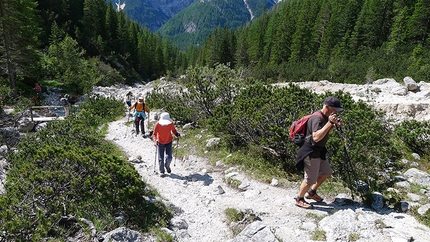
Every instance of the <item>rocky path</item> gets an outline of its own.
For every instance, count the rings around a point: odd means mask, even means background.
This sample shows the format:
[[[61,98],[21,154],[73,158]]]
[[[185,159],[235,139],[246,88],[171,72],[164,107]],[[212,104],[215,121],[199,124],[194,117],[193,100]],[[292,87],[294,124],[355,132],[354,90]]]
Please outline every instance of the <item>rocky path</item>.
[[[281,188],[247,178],[239,170],[223,167],[214,167],[197,157],[189,157],[183,160],[176,159],[172,163],[172,173],[168,176],[163,178],[158,175],[158,168],[154,173],[155,149],[152,141],[148,138],[137,136],[131,134],[132,126],[126,127],[127,117],[120,120],[110,123],[107,139],[111,140],[123,150],[144,180],[158,191],[162,199],[173,209],[175,216],[172,220],[172,226],[169,231],[174,236],[176,241],[214,241],[311,241],[314,234],[318,231],[325,231],[326,241],[351,241],[351,237],[357,241],[427,241],[430,236],[430,228],[420,224],[410,215],[389,210],[385,210],[376,212],[359,204],[348,205],[338,198],[327,198],[326,203],[316,204],[314,210],[307,210],[296,207],[293,202],[297,188]],[[234,208],[241,211],[250,211],[262,220],[247,228],[248,234],[233,235],[224,212],[228,208]],[[224,181],[229,176],[242,181],[243,190],[230,188]],[[187,139],[186,132],[182,132],[183,139]]]

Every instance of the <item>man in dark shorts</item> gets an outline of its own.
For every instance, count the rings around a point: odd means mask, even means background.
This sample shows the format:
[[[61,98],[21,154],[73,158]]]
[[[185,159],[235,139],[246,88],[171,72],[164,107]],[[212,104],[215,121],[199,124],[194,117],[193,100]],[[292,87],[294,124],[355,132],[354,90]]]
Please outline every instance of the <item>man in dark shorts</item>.
[[[327,151],[325,146],[329,138],[329,133],[336,129],[335,128],[343,125],[342,120],[337,115],[337,113],[343,111],[339,99],[334,97],[327,97],[324,102],[323,108],[319,111],[323,115],[313,115],[308,119],[306,129],[306,134],[309,134],[306,139],[305,143],[300,147],[296,161],[296,163],[304,162],[304,179],[300,185],[299,192],[295,200],[296,205],[303,208],[314,208],[310,203],[306,202],[304,198],[311,199],[317,202],[321,202],[324,200],[316,192],[318,188],[325,180],[331,176],[333,172],[327,159],[326,156]]]

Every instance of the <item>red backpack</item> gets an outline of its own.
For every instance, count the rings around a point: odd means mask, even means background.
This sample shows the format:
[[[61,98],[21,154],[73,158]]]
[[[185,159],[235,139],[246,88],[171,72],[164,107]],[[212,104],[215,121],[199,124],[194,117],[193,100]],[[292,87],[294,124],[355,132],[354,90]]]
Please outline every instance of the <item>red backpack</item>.
[[[323,117],[322,113],[319,111],[314,112],[314,113],[304,116],[301,118],[292,122],[291,127],[290,125],[289,137],[296,145],[301,146],[304,144],[306,135],[306,127],[308,119],[312,116],[317,114]]]

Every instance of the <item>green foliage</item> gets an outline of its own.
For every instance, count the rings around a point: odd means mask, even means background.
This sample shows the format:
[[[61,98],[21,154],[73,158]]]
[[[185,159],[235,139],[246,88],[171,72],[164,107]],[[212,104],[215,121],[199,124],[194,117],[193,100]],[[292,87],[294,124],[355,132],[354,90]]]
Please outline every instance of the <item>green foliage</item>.
[[[188,68],[186,77],[181,83],[184,87],[178,87],[174,85],[170,85],[162,87],[156,87],[152,92],[147,95],[146,100],[151,107],[158,108],[162,108],[170,113],[171,116],[186,122],[194,122],[198,124],[214,116],[215,109],[221,104],[226,105],[231,104],[233,98],[238,91],[241,84],[245,82],[240,76],[241,71],[232,69],[224,65],[219,65],[214,68],[202,67]]]
[[[383,118],[383,113],[375,111],[363,102],[354,102],[351,96],[340,92],[318,95],[290,83],[284,87],[275,87],[252,82],[248,84],[235,75],[227,76],[231,79],[223,81],[225,73],[229,73],[225,68],[218,65],[217,69],[205,68],[196,68],[190,71],[185,82],[187,89],[178,95],[182,98],[186,97],[187,102],[180,103],[184,110],[188,108],[199,117],[198,123],[208,124],[211,132],[222,139],[221,145],[230,151],[248,153],[245,157],[236,156],[225,161],[241,165],[248,170],[264,169],[269,172],[272,168],[282,167],[285,173],[296,173],[295,162],[298,148],[288,139],[288,132],[292,121],[322,108],[325,97],[329,95],[339,97],[346,111],[342,115],[345,124],[339,132],[334,132],[327,145],[329,153],[329,158],[337,178],[341,181],[355,194],[367,195],[357,184],[364,182],[370,187],[370,191],[382,191],[392,184],[390,178],[397,171],[402,168],[399,163],[400,155],[399,147],[394,146],[395,140],[389,125]],[[176,95],[158,93],[160,100],[174,99]],[[254,162],[248,162],[247,157],[252,153]],[[380,172],[384,172],[387,176],[381,176]],[[224,97],[227,92],[229,98]],[[217,87],[228,87],[224,89]],[[227,88],[237,88],[232,90]]]
[[[405,76],[410,76],[417,80],[428,81],[430,74],[430,59],[427,54],[429,46],[429,30],[426,24],[428,3],[422,0],[404,1],[345,1],[329,0],[325,1],[282,1],[275,10],[264,13],[249,24],[239,29],[233,34],[222,33],[219,27],[207,38],[204,45],[197,50],[193,47],[191,57],[198,66],[211,66],[215,63],[226,63],[222,60],[228,60],[232,64],[248,68],[244,76],[251,76],[267,84],[284,80],[295,81],[309,81],[328,80],[333,82],[361,84],[384,77],[390,77],[400,80]],[[235,53],[232,60],[231,52],[224,52],[225,48]],[[178,26],[183,21],[177,21]]]
[[[397,138],[404,142],[412,151],[417,153],[422,156],[430,154],[430,150],[428,144],[430,137],[430,122],[428,121],[421,122],[413,120],[407,120],[395,126],[395,134]]]
[[[387,187],[392,185],[391,177],[395,175],[397,171],[402,168],[399,160],[401,155],[398,147],[393,146],[394,139],[389,123],[383,119],[383,113],[372,110],[371,107],[361,101],[355,103],[347,94],[336,93],[334,95],[339,97],[346,111],[342,117],[345,125],[340,133],[331,135],[340,139],[330,139],[327,145],[332,166],[345,185],[357,194],[365,195],[357,185],[357,181],[361,180],[370,186],[370,191],[384,191]],[[380,175],[381,171],[385,173],[385,177]]]
[[[17,84],[24,79],[32,79],[39,74],[39,62],[40,54],[38,49],[39,45],[38,39],[40,32],[39,24],[40,18],[36,10],[37,2],[32,0],[2,0],[0,3],[0,50],[1,61],[0,59],[0,75],[7,78],[10,90],[10,95],[15,98],[19,92]]]
[[[321,229],[317,230],[316,230],[312,236],[312,240],[319,241],[326,241],[326,232],[323,230],[319,230]]]
[[[241,221],[244,217],[244,213],[233,208],[226,208],[225,211],[225,213],[230,223],[232,222],[236,222]]]
[[[172,40],[181,50],[185,50],[191,46],[202,45],[208,40],[208,36],[212,33],[219,27],[223,28],[226,27],[234,29],[244,25],[251,20],[250,15],[251,10],[254,18],[256,18],[263,14],[264,9],[269,9],[274,5],[272,1],[256,0],[247,2],[246,5],[239,1],[228,1],[214,0],[210,2],[200,1],[195,1],[186,8],[176,14],[161,26],[158,31],[161,35]],[[193,31],[193,27],[198,29],[198,31]],[[182,23],[191,23],[186,26]]]
[[[96,59],[86,60],[84,56],[86,52],[79,47],[77,42],[69,36],[66,36],[62,41],[58,40],[53,43],[44,57],[43,66],[48,77],[59,82],[63,83],[65,89],[72,93],[82,94],[91,91],[93,86],[102,84],[106,85],[111,84],[114,82],[121,82],[122,78],[114,71],[101,63]]]
[[[106,99],[99,97],[92,97],[80,106],[81,110],[78,114],[73,114],[63,121],[50,122],[46,128],[32,135],[27,135],[19,145],[18,152],[9,155],[8,159],[11,164],[5,187],[7,195],[0,197],[0,202],[2,209],[0,213],[0,228],[3,232],[1,237],[9,241],[40,241],[43,237],[62,238],[73,235],[80,227],[76,224],[70,224],[63,222],[63,217],[68,216],[87,219],[98,225],[102,229],[114,229],[114,216],[119,213],[123,213],[128,227],[142,231],[148,231],[156,224],[163,226],[171,215],[161,203],[148,203],[143,197],[157,195],[141,179],[140,175],[136,171],[125,159],[116,156],[121,153],[113,144],[105,140],[98,127],[103,124],[116,118],[123,113],[123,103],[112,99]]]

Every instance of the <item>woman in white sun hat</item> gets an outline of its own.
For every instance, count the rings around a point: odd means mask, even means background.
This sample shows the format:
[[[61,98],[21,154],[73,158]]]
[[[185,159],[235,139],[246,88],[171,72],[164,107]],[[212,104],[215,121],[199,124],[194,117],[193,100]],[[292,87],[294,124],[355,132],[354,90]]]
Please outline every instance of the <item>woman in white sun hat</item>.
[[[173,121],[170,117],[169,113],[165,112],[160,114],[160,120],[155,124],[153,134],[154,145],[158,147],[158,156],[160,176],[164,176],[165,170],[169,173],[171,173],[170,164],[172,160],[172,150],[173,134],[179,139],[180,135],[177,131],[173,123]]]

